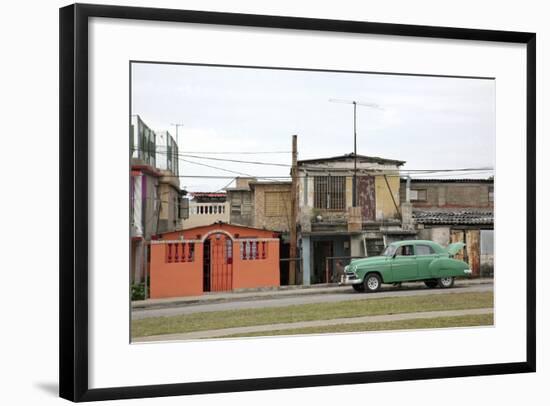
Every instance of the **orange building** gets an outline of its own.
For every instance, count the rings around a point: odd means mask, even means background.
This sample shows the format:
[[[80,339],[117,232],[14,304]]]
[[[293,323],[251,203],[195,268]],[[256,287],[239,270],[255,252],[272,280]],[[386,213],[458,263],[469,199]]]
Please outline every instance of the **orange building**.
[[[205,292],[226,291],[246,288],[271,287],[280,286],[279,265],[279,240],[272,231],[222,223],[215,223],[211,225],[196,227],[180,231],[165,233],[157,240],[151,242],[150,280],[150,297],[155,298],[200,295]]]

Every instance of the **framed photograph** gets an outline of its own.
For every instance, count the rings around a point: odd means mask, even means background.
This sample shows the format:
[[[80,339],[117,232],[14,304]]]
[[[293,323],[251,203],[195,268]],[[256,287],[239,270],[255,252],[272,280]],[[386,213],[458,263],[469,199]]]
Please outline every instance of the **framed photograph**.
[[[60,10],[60,396],[72,402],[534,372],[536,363],[535,314],[535,98],[535,33],[227,13],[77,4]]]

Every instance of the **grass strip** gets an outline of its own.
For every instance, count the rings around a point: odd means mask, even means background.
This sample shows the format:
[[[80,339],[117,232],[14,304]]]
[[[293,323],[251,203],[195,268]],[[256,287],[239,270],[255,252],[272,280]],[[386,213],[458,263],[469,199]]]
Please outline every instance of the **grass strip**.
[[[328,326],[290,329],[236,334],[218,337],[220,338],[255,337],[262,336],[295,335],[333,333],[357,332],[376,331],[436,328],[461,327],[468,327],[488,325],[493,325],[493,314],[484,314],[482,315],[471,315],[431,318],[403,320],[383,322],[369,322],[357,324],[344,324]]]
[[[487,308],[493,306],[493,292],[482,292],[480,293],[455,293],[398,297],[390,297],[373,300],[365,299],[332,303],[317,303],[286,306],[196,313],[183,315],[149,318],[132,321],[132,337],[143,337],[147,336],[210,330],[237,327],[318,320],[324,320],[375,315],[408,313],[428,311],[472,309],[477,308]]]

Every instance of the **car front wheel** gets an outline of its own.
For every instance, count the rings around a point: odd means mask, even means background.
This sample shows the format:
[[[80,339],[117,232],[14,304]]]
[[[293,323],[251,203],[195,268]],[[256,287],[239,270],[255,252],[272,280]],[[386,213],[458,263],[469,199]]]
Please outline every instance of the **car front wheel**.
[[[375,292],[379,290],[381,286],[381,279],[379,275],[377,274],[371,273],[373,274],[368,274],[365,278],[364,283],[364,287],[365,291],[370,292]]]
[[[364,285],[362,284],[355,284],[353,285],[352,285],[354,290],[357,292],[364,292]]]
[[[442,288],[451,288],[454,284],[454,277],[446,277],[438,279],[438,286]]]

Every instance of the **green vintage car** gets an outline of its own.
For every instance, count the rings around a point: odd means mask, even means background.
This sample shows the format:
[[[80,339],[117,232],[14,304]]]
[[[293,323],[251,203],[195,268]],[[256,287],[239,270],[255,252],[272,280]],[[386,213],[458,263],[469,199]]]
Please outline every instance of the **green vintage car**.
[[[353,260],[345,269],[345,273],[342,277],[341,284],[350,285],[358,292],[374,292],[379,290],[382,283],[396,283],[414,281],[423,281],[430,288],[440,287],[449,288],[453,286],[455,277],[460,276],[466,276],[472,273],[467,263],[453,258],[465,245],[464,243],[454,243],[445,248],[435,242],[427,240],[407,240],[393,243],[387,246],[381,256],[369,257]]]

